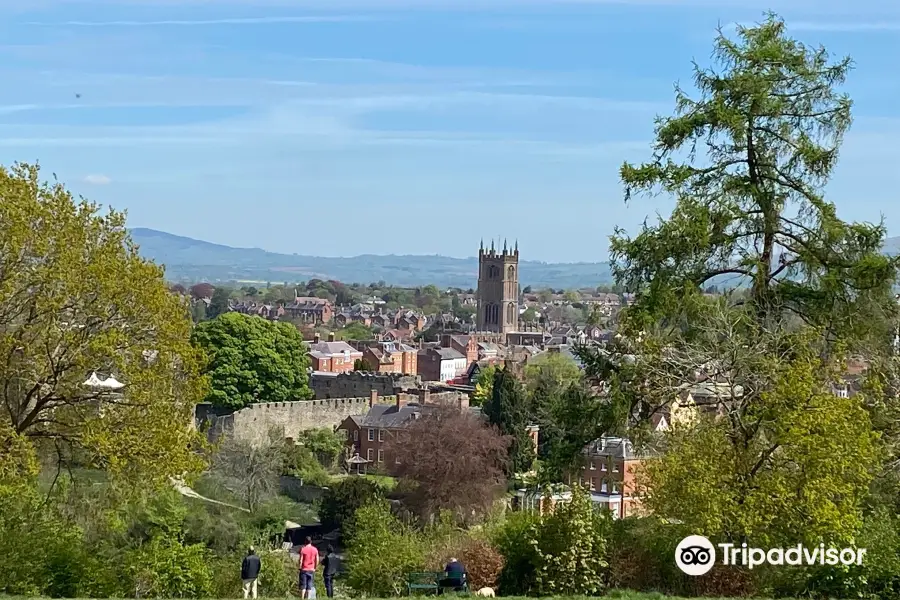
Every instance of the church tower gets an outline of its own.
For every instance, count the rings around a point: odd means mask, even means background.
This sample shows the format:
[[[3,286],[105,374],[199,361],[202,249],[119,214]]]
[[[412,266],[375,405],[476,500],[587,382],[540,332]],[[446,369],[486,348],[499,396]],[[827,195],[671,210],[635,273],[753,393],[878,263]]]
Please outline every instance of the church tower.
[[[479,331],[492,332],[506,334],[517,330],[519,316],[518,303],[519,295],[518,264],[519,255],[517,241],[513,250],[509,251],[505,240],[502,252],[495,251],[493,241],[489,250],[485,250],[482,244],[479,250],[479,275],[477,291],[477,326]]]

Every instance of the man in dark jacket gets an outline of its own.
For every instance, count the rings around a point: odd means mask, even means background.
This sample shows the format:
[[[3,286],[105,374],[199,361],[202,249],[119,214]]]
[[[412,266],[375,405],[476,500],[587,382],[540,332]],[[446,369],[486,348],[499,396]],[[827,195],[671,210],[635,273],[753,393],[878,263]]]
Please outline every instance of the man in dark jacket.
[[[251,594],[253,599],[257,599],[257,580],[261,567],[260,557],[256,555],[253,547],[250,547],[247,556],[244,557],[241,568],[241,577],[243,584],[243,596],[246,600]]]
[[[333,598],[333,586],[334,578],[338,571],[339,563],[339,559],[335,553],[333,546],[329,544],[325,556],[322,561],[323,569],[323,577],[327,595],[328,598]]]
[[[456,558],[451,558],[449,563],[446,565],[444,573],[445,576],[441,582],[439,591],[443,591],[444,588],[451,588],[457,592],[463,591],[466,579],[466,570],[462,563]]]

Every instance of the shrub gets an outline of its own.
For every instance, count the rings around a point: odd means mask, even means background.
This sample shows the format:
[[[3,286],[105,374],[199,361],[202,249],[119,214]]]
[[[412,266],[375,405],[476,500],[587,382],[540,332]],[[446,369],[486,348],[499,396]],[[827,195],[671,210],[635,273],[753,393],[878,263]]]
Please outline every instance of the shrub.
[[[532,529],[539,524],[540,518],[536,513],[524,512],[515,512],[509,514],[496,526],[491,529],[490,538],[505,561],[496,582],[502,595],[529,595],[536,587],[535,572],[539,557],[530,542]]]
[[[382,487],[370,479],[354,476],[350,476],[331,487],[325,492],[319,507],[319,519],[323,526],[327,528],[340,529],[343,536],[352,537],[354,517],[359,509],[366,504],[384,497],[384,491]]]
[[[531,544],[539,556],[540,566],[535,575],[539,591],[547,595],[597,595],[604,589],[608,563],[606,557],[610,520],[606,512],[596,509],[586,491],[577,486],[572,489],[570,501],[556,504],[551,512],[543,517],[539,523],[531,528]]]
[[[377,500],[359,508],[354,519],[356,524],[348,545],[347,584],[357,592],[368,596],[381,597],[398,595],[404,590],[406,575],[410,572],[421,570],[424,564],[424,545],[421,535],[397,519],[391,512],[389,503],[385,500]]]
[[[128,575],[132,593],[138,597],[174,598],[183,597],[208,597],[212,589],[212,574],[209,564],[210,554],[206,548],[200,545],[183,545],[176,539],[156,536],[147,543],[127,553],[125,559],[125,571]]]

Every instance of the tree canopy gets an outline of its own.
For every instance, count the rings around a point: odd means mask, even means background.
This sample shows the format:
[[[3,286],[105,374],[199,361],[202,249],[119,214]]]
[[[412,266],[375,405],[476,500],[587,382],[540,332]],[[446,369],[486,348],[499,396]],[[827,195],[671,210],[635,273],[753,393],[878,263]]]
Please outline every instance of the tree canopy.
[[[140,257],[126,230],[124,214],[72,196],[60,182],[42,182],[38,165],[16,164],[10,168],[0,167],[0,347],[3,415],[11,429],[36,443],[68,454],[78,450],[94,465],[112,473],[137,475],[145,482],[161,482],[199,467],[198,459],[191,449],[198,439],[189,429],[195,403],[204,395],[203,383],[199,375],[199,356],[190,343],[191,319],[184,299],[169,292],[161,267]],[[126,386],[117,394],[83,385],[95,370],[102,377],[112,375]]]
[[[713,68],[695,67],[696,97],[677,87],[675,116],[657,119],[653,160],[638,166],[626,164],[620,169],[628,200],[638,193],[665,193],[675,198],[673,214],[630,238],[620,230],[611,239],[612,270],[617,280],[637,297],[620,315],[620,335],[604,353],[583,351],[587,372],[604,394],[602,421],[613,431],[630,426],[632,437],[644,438],[634,426],[649,425],[656,414],[666,414],[672,427],[663,437],[665,454],[647,466],[648,501],[660,516],[692,523],[698,530],[735,539],[804,540],[806,535],[849,541],[857,530],[872,476],[879,470],[880,448],[870,418],[891,401],[877,387],[848,398],[836,398],[832,389],[846,373],[846,360],[861,352],[874,362],[887,355],[897,308],[890,286],[896,281],[898,260],[881,254],[884,226],[843,221],[823,194],[851,119],[849,98],[839,90],[852,66],[849,59],[832,60],[823,48],[809,48],[787,36],[784,22],[770,14],[760,25],[737,28],[736,38],[716,37]],[[748,289],[711,298],[703,295],[703,289],[727,279]]]
[[[208,355],[209,360],[206,369],[210,382],[210,390],[205,400],[217,406],[239,409],[253,403],[264,402],[283,402],[307,399],[313,396],[308,386],[308,354],[299,331],[292,325],[234,312],[227,312],[212,320],[197,324],[193,334],[193,342]]]
[[[736,40],[719,33],[713,48],[718,68],[694,67],[695,98],[682,88],[676,87],[676,114],[657,121],[653,160],[642,165],[625,164],[620,171],[628,200],[636,194],[661,192],[675,197],[677,204],[670,217],[642,230],[633,240],[619,229],[611,242],[612,271],[617,281],[638,294],[638,310],[629,312],[645,326],[663,317],[670,323],[691,313],[684,296],[695,296],[714,280],[751,285],[749,302],[761,323],[793,316],[808,324],[824,327],[829,336],[845,336],[851,330],[864,337],[881,334],[877,327],[897,309],[889,292],[896,278],[897,260],[880,253],[886,229],[881,224],[847,223],[838,218],[834,205],[824,198],[824,187],[834,170],[842,140],[851,122],[851,100],[839,90],[852,66],[850,58],[832,59],[824,48],[810,48],[787,36],[784,22],[771,13],[763,23],[750,27],[738,26]]]

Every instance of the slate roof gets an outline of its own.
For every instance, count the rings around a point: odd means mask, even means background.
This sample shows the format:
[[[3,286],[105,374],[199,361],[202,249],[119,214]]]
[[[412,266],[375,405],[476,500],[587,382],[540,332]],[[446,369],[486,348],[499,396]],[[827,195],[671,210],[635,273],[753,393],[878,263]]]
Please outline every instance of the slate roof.
[[[309,344],[310,353],[315,352],[327,356],[341,355],[345,353],[358,354],[360,352],[344,341],[336,341],[332,342],[326,341],[322,341]]]

